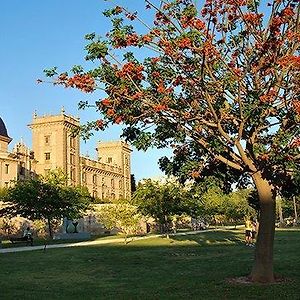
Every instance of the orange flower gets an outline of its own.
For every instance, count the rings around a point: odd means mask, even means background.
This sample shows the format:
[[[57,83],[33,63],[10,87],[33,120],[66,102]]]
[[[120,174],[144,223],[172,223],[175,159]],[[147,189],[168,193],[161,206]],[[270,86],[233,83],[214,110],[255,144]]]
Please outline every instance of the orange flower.
[[[111,117],[115,115],[115,113],[114,109],[108,109],[106,113],[107,115],[107,116]]]
[[[161,81],[158,86],[157,91],[160,93],[164,93],[165,92],[165,88],[163,83]]]
[[[248,13],[244,14],[244,20],[251,25],[256,26],[258,26],[261,22],[263,15],[264,14],[260,14],[249,12],[251,13]]]
[[[120,124],[122,121],[123,120],[121,116],[120,116],[116,118],[115,118],[114,122],[117,124]]]
[[[109,106],[111,103],[109,99],[107,98],[106,98],[101,101],[102,105],[107,106]]]
[[[93,92],[95,89],[95,81],[93,77],[89,74],[75,74],[73,77],[69,78],[68,78],[66,74],[61,74],[58,78],[58,84],[63,84],[66,86],[64,87],[69,87],[76,88],[88,93],[91,92]]]
[[[200,172],[198,171],[192,171],[191,176],[193,178],[199,178],[200,176]]]
[[[145,35],[142,37],[142,41],[146,43],[148,43],[152,41],[153,37],[152,36],[148,34],[149,35]]]
[[[162,105],[160,104],[153,107],[153,108],[155,112],[159,112],[167,109],[167,106],[166,105]]]
[[[139,39],[138,35],[134,33],[135,34],[128,35],[127,37],[127,41],[126,39],[127,46],[136,46],[138,44],[139,40]]]
[[[100,129],[102,129],[104,126],[104,121],[101,119],[100,119],[96,121],[96,126]]]
[[[178,47],[182,49],[189,48],[192,46],[191,40],[187,37],[183,38],[178,41]]]

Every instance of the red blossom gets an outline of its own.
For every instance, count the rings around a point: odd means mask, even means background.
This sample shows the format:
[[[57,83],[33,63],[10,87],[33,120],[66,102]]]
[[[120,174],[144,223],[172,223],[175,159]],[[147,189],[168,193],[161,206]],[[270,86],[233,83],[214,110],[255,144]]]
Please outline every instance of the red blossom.
[[[113,109],[108,109],[106,113],[107,116],[111,117],[115,115],[115,110]]]
[[[68,77],[66,73],[64,73],[59,75],[57,80],[56,83],[64,85],[66,87],[76,88],[84,92],[89,93],[94,91],[96,86],[94,78],[89,74],[76,74],[72,77]]]
[[[294,12],[292,8],[291,7],[287,7],[283,9],[281,13],[281,16],[286,19],[290,19],[289,18],[294,16],[295,13]]]
[[[166,90],[164,84],[161,82],[160,82],[157,88],[157,91],[160,93],[164,93]]]
[[[294,109],[297,114],[300,115],[300,101],[298,100],[294,100],[292,103]]]
[[[167,109],[167,107],[168,106],[159,104],[153,107],[153,108],[155,112],[158,112],[163,111]]]
[[[183,38],[178,41],[178,47],[182,49],[189,48],[192,46],[191,40],[187,37]]]
[[[139,39],[138,35],[134,33],[135,34],[128,35],[126,40],[127,46],[136,46],[138,44],[139,40]]]
[[[151,35],[147,34],[148,35],[145,35],[142,37],[142,41],[146,43],[150,43],[152,41],[153,37]]]
[[[249,12],[251,13],[248,13],[244,14],[244,20],[249,24],[254,26],[258,26],[261,22],[263,15],[264,14],[260,14]]]
[[[119,124],[123,121],[123,118],[120,116],[114,119],[114,123]]]
[[[259,98],[262,103],[270,103],[274,102],[274,101],[276,98],[277,94],[275,90],[271,88],[266,94],[259,97]]]
[[[103,99],[103,101],[102,99],[101,104],[105,106],[109,106],[111,103],[109,99],[107,98]]]
[[[160,58],[158,57],[154,57],[156,58],[151,58],[151,63],[154,64],[155,64],[160,61]]]
[[[298,138],[294,140],[291,145],[292,148],[299,148],[300,146],[300,138]]]
[[[132,101],[133,100],[137,100],[140,99],[143,95],[143,93],[141,92],[137,92],[131,96]]]
[[[120,78],[125,78],[128,76],[129,76],[134,80],[140,80],[144,79],[143,73],[144,67],[133,62],[128,62],[123,66],[121,70],[117,71],[116,75]]]
[[[278,60],[278,64],[282,67],[287,67],[296,70],[300,70],[300,56],[287,55]]]
[[[100,119],[96,121],[96,124],[97,128],[102,129],[104,128],[104,121],[101,119]]]

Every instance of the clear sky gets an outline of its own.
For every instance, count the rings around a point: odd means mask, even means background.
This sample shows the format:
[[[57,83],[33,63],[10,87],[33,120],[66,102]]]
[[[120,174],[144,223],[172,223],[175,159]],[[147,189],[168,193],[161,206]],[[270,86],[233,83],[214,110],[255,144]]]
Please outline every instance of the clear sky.
[[[77,111],[77,104],[79,100],[85,100],[92,97],[77,91],[45,84],[36,85],[36,79],[43,78],[42,70],[49,67],[56,66],[62,71],[68,70],[74,65],[83,63],[85,41],[83,37],[86,33],[96,32],[103,35],[108,29],[109,23],[101,13],[109,4],[103,0],[30,0],[25,1],[19,0],[0,1],[0,59],[1,63],[0,80],[0,115],[5,123],[9,134],[13,139],[10,148],[22,138],[27,145],[31,147],[31,132],[27,126],[31,121],[33,113],[36,109],[38,115],[51,114],[58,114],[63,105],[67,114],[80,116],[82,122],[99,118],[93,110]],[[132,158],[132,172],[138,180],[143,178],[154,177],[162,174],[159,169],[157,163],[159,157],[171,153],[169,150],[157,150],[153,149],[146,152],[133,151]],[[82,143],[81,150],[82,155],[88,153],[92,158],[95,154],[95,149],[97,140],[105,141],[118,139],[121,131],[117,125],[105,131],[98,133],[86,143]],[[140,0],[117,1],[130,8],[144,8],[144,1]]]

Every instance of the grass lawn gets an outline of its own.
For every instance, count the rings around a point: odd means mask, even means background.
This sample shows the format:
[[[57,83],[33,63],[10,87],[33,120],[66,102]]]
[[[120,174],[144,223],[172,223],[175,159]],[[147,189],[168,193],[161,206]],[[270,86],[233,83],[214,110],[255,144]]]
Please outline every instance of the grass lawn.
[[[132,299],[291,299],[300,299],[300,262],[299,258],[300,240],[300,231],[281,230],[276,232],[275,257],[275,272],[288,278],[289,282],[270,285],[241,285],[227,283],[226,279],[247,275],[251,270],[254,249],[243,245],[243,235],[241,231],[205,232],[195,235],[173,237],[169,239],[163,238],[154,238],[132,242],[126,245],[122,244],[96,245],[90,247],[55,249],[49,249],[45,252],[39,251],[0,254],[0,299]]]

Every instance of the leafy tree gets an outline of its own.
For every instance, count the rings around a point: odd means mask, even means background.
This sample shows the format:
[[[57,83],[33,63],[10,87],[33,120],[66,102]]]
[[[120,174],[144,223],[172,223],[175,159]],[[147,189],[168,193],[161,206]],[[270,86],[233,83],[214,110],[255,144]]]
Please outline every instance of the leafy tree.
[[[111,229],[117,229],[125,233],[125,243],[127,243],[127,238],[129,234],[137,233],[141,231],[141,221],[142,217],[137,211],[136,207],[125,202],[119,201],[115,203],[113,203],[96,205],[93,211],[98,221],[103,224],[106,228]]]
[[[137,12],[131,13],[127,9],[117,6],[104,12],[104,15],[112,19],[112,28],[102,40],[94,33],[85,36],[88,42],[86,60],[100,62],[88,72],[77,66],[71,70],[73,74],[64,73],[58,74],[56,68],[45,71],[47,76],[58,75],[54,83],[78,89],[88,93],[102,88],[108,96],[95,102],[95,106],[104,116],[91,124],[98,129],[105,129],[109,123],[118,124],[123,123],[125,127],[123,136],[139,149],[146,149],[152,146],[161,147],[173,146],[175,159],[183,155],[191,157],[190,176],[197,178],[205,170],[213,171],[212,165],[217,165],[229,174],[234,174],[235,181],[243,181],[250,177],[254,183],[259,197],[260,225],[255,252],[255,261],[250,277],[253,281],[274,282],[273,263],[273,248],[275,225],[275,188],[279,187],[291,177],[291,172],[299,162],[300,154],[299,121],[300,109],[299,92],[300,65],[299,0],[273,0],[269,2],[254,0],[205,0],[202,8],[197,7],[193,0],[145,1],[147,9],[154,10],[154,25],[148,25]],[[143,23],[146,31],[138,32],[141,27],[135,26],[137,22]],[[80,102],[80,108],[88,107],[88,102]],[[123,61],[118,59],[119,48],[123,56]]]
[[[139,184],[135,193],[132,200],[133,205],[137,206],[138,211],[143,215],[154,218],[156,222],[160,227],[160,231],[164,233],[168,233],[171,217],[175,215],[180,215],[185,212],[185,208],[184,200],[186,197],[186,192],[184,191],[182,186],[173,181],[166,181],[165,183],[149,179],[147,179]]]
[[[243,223],[246,216],[247,217],[255,217],[256,215],[256,211],[252,208],[249,206],[248,201],[249,193],[252,191],[248,189],[242,189],[233,192],[227,196],[225,212],[226,216],[229,220],[233,221],[236,226],[238,222],[239,223]]]
[[[0,216],[6,216],[13,217],[18,215],[31,220],[45,220],[47,223],[50,237],[53,237],[52,224],[53,220],[58,220],[66,216],[70,218],[79,218],[89,206],[90,198],[88,192],[80,188],[68,187],[61,187],[48,182],[45,182],[37,178],[17,182],[13,187],[9,188],[7,196],[5,200],[5,204],[4,208],[0,210]]]

